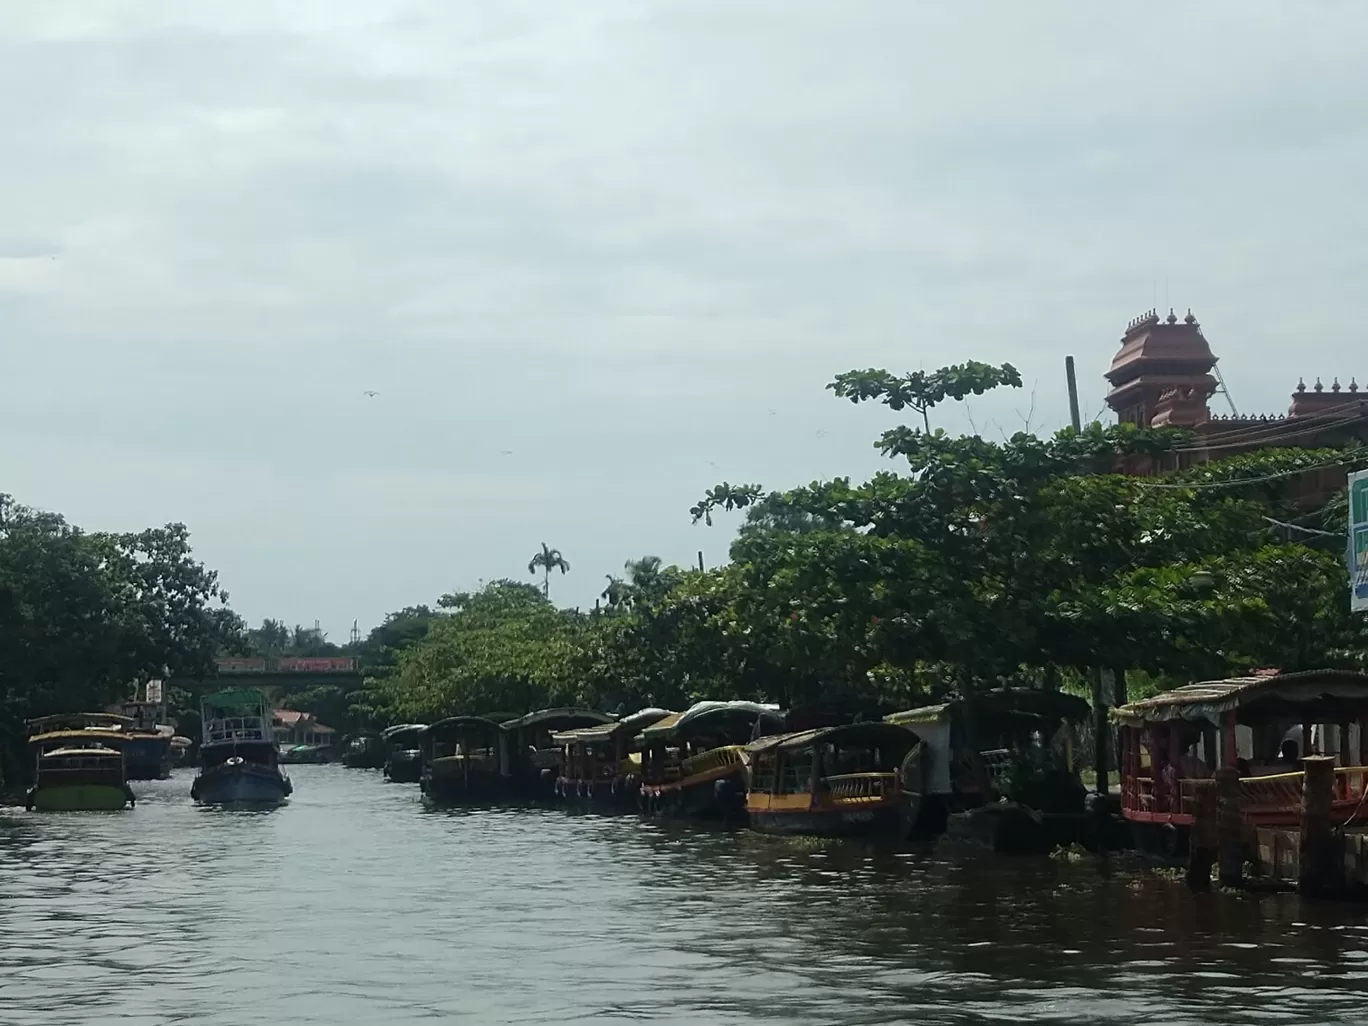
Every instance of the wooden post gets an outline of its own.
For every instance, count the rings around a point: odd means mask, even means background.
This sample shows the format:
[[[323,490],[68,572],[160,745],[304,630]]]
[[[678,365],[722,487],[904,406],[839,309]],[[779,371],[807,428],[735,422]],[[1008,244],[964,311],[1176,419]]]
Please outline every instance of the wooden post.
[[[1311,896],[1329,893],[1337,884],[1336,862],[1332,829],[1332,813],[1335,778],[1333,757],[1309,756],[1303,759],[1303,783],[1300,836],[1298,889],[1302,894]]]
[[[1197,891],[1209,890],[1211,885],[1211,871],[1216,862],[1219,845],[1219,799],[1216,781],[1203,779],[1194,782],[1193,822],[1190,837],[1186,881],[1190,889]]]
[[[1093,670],[1094,741],[1095,755],[1096,793],[1105,797],[1109,792],[1108,775],[1109,771],[1108,748],[1109,725],[1106,699],[1103,682],[1103,670],[1099,667]]]
[[[1074,358],[1071,354],[1065,357],[1066,380],[1070,409],[1071,426],[1076,433],[1081,432],[1081,424]]]
[[[1234,769],[1238,761],[1238,741],[1236,712],[1232,709],[1225,714],[1223,722],[1223,738],[1222,765]]]
[[[1215,774],[1216,789],[1219,795],[1218,836],[1219,879],[1222,887],[1239,887],[1243,882],[1243,826],[1240,781],[1238,772],[1233,765],[1219,768]]]

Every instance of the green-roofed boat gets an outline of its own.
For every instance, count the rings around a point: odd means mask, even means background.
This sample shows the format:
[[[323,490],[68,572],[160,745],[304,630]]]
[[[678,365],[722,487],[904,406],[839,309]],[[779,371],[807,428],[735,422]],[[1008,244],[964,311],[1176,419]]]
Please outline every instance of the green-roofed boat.
[[[200,751],[200,768],[191,790],[191,797],[202,803],[226,804],[247,803],[278,803],[290,795],[293,785],[279,767],[279,752],[273,736],[271,713],[261,692],[249,689],[234,689],[207,696],[202,703],[203,736]]]

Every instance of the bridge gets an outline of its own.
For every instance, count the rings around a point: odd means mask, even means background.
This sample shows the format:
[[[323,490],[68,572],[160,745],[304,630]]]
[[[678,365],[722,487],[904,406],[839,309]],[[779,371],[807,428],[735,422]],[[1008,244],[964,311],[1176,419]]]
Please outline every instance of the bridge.
[[[271,706],[277,706],[286,692],[324,684],[359,688],[364,675],[354,657],[293,657],[221,658],[217,660],[217,676],[203,679],[173,678],[167,683],[201,696],[214,690],[230,688],[239,685],[260,691]]]

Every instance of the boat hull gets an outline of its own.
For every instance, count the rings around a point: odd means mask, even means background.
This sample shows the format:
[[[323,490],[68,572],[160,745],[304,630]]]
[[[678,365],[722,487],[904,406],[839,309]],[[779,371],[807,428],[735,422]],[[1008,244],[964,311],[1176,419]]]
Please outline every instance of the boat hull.
[[[907,802],[881,804],[866,808],[844,808],[779,811],[750,810],[750,827],[755,831],[767,834],[840,838],[856,837],[882,840],[903,841],[911,834],[915,821],[913,805]]]
[[[197,801],[204,804],[259,803],[279,803],[292,793],[292,786],[288,778],[276,770],[266,767],[239,765],[215,767],[201,772],[192,786],[191,795]]]
[[[439,759],[425,767],[420,780],[421,792],[430,801],[441,804],[482,803],[511,797],[512,791],[509,781],[500,775],[495,767],[479,766],[463,767],[458,759]]]
[[[131,737],[123,746],[126,779],[135,780],[167,779],[170,775],[171,761],[171,748],[169,737]]]
[[[37,786],[31,789],[27,798],[28,807],[34,811],[119,811],[134,803],[132,793],[126,786],[107,784],[63,784],[55,785]]]
[[[394,756],[387,761],[384,767],[384,776],[392,782],[401,783],[419,783],[422,775],[422,761],[416,752],[414,757]]]
[[[656,816],[718,821],[732,825],[743,825],[747,822],[745,770],[737,764],[722,775],[708,775],[696,780],[687,779],[676,784],[660,785],[644,785],[640,790],[642,811]]]

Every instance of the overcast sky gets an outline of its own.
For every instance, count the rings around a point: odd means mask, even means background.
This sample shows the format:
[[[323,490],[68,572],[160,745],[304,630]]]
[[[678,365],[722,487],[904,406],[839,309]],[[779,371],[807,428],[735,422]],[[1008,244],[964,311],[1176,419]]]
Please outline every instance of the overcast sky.
[[[486,0],[443,4],[344,0],[287,3],[65,0],[0,6],[0,491],[97,530],[184,521],[244,617],[321,623],[336,641],[394,609],[499,576],[521,577],[542,540],[563,550],[573,570],[551,584],[556,601],[587,606],[628,557],[722,561],[737,518],[691,527],[687,507],[720,478],[781,487],[880,467],[870,443],[895,415],[837,401],[822,386],[849,367],[930,368],[971,358],[1016,363],[1028,388],[937,414],[949,430],[1056,429],[1067,420],[1062,358],[1077,356],[1085,415],[1101,410],[1104,372],[1127,320],[1152,306],[1194,309],[1242,411],[1283,411],[1298,376],[1364,375],[1368,155],[1368,6],[1360,2],[1046,3],[951,4],[894,0]]]

